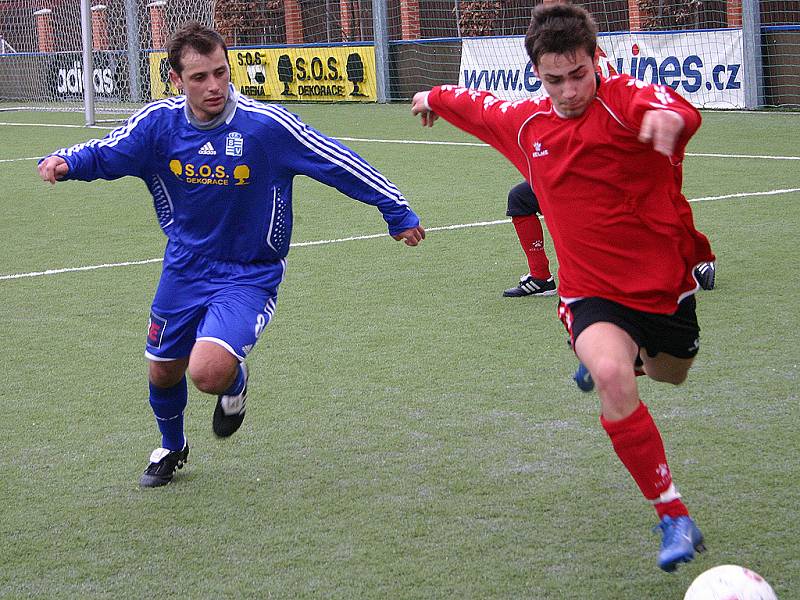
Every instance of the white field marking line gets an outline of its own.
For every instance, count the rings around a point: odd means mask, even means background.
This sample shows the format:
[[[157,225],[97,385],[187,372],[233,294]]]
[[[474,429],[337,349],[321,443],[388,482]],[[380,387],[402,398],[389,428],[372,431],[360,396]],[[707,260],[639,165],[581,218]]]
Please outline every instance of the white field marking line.
[[[294,243],[290,244],[290,247],[303,247],[336,243],[351,241],[381,238],[386,236],[386,233],[372,234],[336,239]],[[489,221],[461,224],[426,228],[425,232],[451,230],[475,227],[483,227],[506,223],[510,223],[511,219],[503,219],[499,220]]]
[[[72,267],[17,274],[0,275],[0,281],[11,280],[66,273],[71,272],[88,271],[109,268],[141,265],[162,262],[162,257],[144,260],[76,267]],[[773,190],[762,192],[741,193],[690,199],[687,201],[692,202],[708,201],[757,196],[768,196],[800,192],[800,188]],[[293,243],[289,246],[293,248],[313,246],[381,238],[385,237],[387,233],[381,233],[326,240]],[[455,230],[468,228],[489,226],[510,223],[511,219],[495,220],[426,228],[426,232]]]
[[[54,124],[42,123],[26,123],[4,122],[0,122],[0,126],[14,126],[37,127],[53,127],[66,128],[89,129],[110,130],[114,129],[113,127],[101,126],[96,126],[68,124],[60,124],[52,123]]]
[[[37,161],[41,159],[43,157],[26,157],[26,158],[4,159],[0,159],[0,163],[14,162],[23,161]]]
[[[28,278],[47,275],[52,275],[73,272],[88,271],[108,268],[143,265],[161,262],[163,258],[155,258],[136,261],[131,261],[76,267],[70,267],[18,274],[0,275],[0,281],[7,280]],[[373,239],[386,237],[388,233],[381,233],[326,240],[320,240],[294,243],[290,244],[291,248],[325,245],[353,241]],[[461,229],[465,228],[489,226],[511,222],[510,218],[500,220],[426,228],[426,232]]]
[[[344,137],[335,138],[341,141],[356,142],[388,143],[430,145],[447,145],[458,146],[491,147],[484,143],[462,142],[432,141],[379,139]],[[769,159],[780,160],[800,160],[800,156],[749,155],[725,154],[713,153],[686,153],[685,156],[697,157],[736,158]]]
[[[137,261],[132,261],[77,267],[73,267],[54,269],[50,269],[43,271],[25,273],[0,276],[0,280],[6,280],[27,278],[47,275],[51,275],[72,272],[88,271],[109,268],[141,265],[162,262],[163,258],[149,259]]]
[[[338,141],[353,142],[386,143],[397,144],[434,145],[473,147],[490,147],[487,143],[475,142],[437,141],[421,140],[405,140],[341,137],[335,137]],[[686,156],[695,157],[738,158],[784,160],[800,160],[799,156],[744,155],[712,153],[686,153]],[[22,123],[0,122],[0,126],[58,127],[86,129],[112,130],[112,127],[74,125],[70,124],[38,124]],[[38,160],[43,157],[33,158],[0,159],[0,163],[29,160]]]
[[[695,198],[687,200],[691,202],[709,201],[756,196],[766,196],[800,192],[800,188],[791,188],[789,189],[781,189],[762,192],[739,193],[717,196]]]
[[[20,123],[0,122],[0,126],[17,126],[40,127],[59,127],[68,128],[109,130],[114,129],[109,127],[93,126],[62,124]],[[6,159],[0,159],[0,163],[24,161],[37,161],[44,157],[30,157]]]
[[[470,146],[488,147],[488,145],[481,143],[457,142],[433,141],[414,141],[392,140],[364,139],[350,138],[335,138],[341,141],[359,141],[377,143],[391,143],[408,144],[431,145]],[[738,155],[715,153],[686,153],[686,156],[691,157],[735,158],[752,159],[781,160],[787,160],[789,161],[800,160],[800,156],[747,155]],[[24,157],[22,158],[0,159],[0,163],[39,160],[44,157]]]
[[[784,160],[800,160],[800,156],[783,156],[761,155],[733,155],[714,153],[686,153],[686,156],[693,157],[703,157],[726,158],[738,158],[761,159]]]

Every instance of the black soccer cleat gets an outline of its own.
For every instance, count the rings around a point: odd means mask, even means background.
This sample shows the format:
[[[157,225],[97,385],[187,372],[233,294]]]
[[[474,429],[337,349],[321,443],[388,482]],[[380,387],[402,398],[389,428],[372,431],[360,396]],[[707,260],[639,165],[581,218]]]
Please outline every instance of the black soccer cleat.
[[[249,377],[249,373],[246,364],[242,362],[242,367],[244,371],[245,381],[243,389],[241,393],[235,396],[227,395],[219,395],[213,416],[212,423],[212,428],[215,435],[219,437],[229,437],[239,429],[245,417],[247,390]]]
[[[140,478],[139,483],[140,487],[157,487],[167,485],[173,478],[174,474],[177,469],[181,469],[186,462],[188,462],[189,448],[188,442],[181,451],[171,451],[165,448],[157,448],[151,453],[149,465]]]
[[[552,276],[548,280],[536,279],[529,274],[520,278],[519,284],[512,288],[506,289],[503,293],[503,297],[545,296],[551,296],[556,294],[556,285]]]
[[[703,262],[696,266],[693,272],[695,277],[702,289],[707,290],[713,290],[715,286],[715,279],[716,269],[715,262]]]

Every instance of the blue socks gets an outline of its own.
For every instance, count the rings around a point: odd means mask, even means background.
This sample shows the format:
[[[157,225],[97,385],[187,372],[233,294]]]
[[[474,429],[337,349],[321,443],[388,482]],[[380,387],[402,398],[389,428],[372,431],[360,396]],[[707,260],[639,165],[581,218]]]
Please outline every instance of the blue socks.
[[[169,388],[159,388],[150,383],[149,388],[150,392],[149,399],[160,431],[162,435],[162,447],[172,451],[179,451],[184,448],[186,441],[184,435],[184,410],[188,401],[187,381],[185,375],[177,384]]]
[[[234,396],[239,395],[242,391],[244,387],[245,383],[245,379],[243,371],[242,364],[240,363],[237,370],[237,374],[236,378],[230,387],[225,391],[223,395],[227,395]]]

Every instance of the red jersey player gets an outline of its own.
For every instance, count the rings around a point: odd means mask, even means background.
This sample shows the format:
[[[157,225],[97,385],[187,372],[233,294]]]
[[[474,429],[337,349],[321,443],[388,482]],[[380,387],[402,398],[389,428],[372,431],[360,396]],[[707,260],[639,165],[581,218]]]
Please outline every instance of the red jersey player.
[[[703,549],[703,539],[674,484],[659,431],[637,390],[634,363],[654,380],[682,384],[698,350],[699,337],[694,294],[700,288],[692,272],[699,263],[715,261],[707,238],[695,229],[691,208],[681,192],[683,155],[686,144],[700,126],[700,112],[666,85],[649,85],[622,74],[600,79],[595,72],[596,24],[583,8],[566,4],[543,4],[536,7],[525,41],[526,50],[550,97],[502,102],[488,93],[445,85],[414,95],[411,113],[421,116],[423,126],[431,126],[438,115],[500,150],[532,185],[550,230],[559,263],[559,314],[571,337],[573,348],[594,379],[601,402],[601,422],[615,451],[659,516],[662,540],[657,562],[660,568],[671,571]]]

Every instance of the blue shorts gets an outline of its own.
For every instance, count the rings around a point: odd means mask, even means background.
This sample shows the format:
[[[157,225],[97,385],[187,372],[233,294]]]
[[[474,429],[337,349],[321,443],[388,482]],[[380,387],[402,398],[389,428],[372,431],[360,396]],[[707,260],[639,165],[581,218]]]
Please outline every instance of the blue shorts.
[[[286,260],[245,264],[213,260],[191,252],[179,244],[171,241],[167,247],[160,281],[151,307],[145,354],[150,360],[165,361],[188,357],[197,340],[210,341],[221,345],[240,360],[244,360],[271,319],[276,307],[278,287],[284,277]]]

